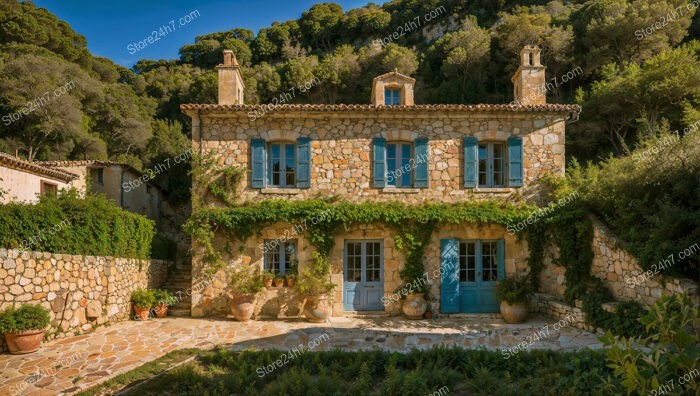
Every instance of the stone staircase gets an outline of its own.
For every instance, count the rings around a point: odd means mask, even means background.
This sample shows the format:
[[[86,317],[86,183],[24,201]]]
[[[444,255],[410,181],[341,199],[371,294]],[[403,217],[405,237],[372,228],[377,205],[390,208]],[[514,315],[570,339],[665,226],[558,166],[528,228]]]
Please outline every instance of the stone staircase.
[[[178,261],[174,269],[170,274],[164,286],[164,288],[174,295],[177,300],[177,302],[168,309],[168,316],[181,317],[187,317],[191,316],[191,290],[192,286],[191,269],[191,261]],[[188,290],[190,290],[190,294],[188,294]]]

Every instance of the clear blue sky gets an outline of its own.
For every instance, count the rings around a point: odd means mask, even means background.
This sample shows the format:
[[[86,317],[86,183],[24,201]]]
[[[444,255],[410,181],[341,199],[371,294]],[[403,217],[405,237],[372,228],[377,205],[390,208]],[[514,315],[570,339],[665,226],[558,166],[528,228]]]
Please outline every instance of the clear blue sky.
[[[119,64],[129,67],[141,59],[170,59],[177,58],[179,48],[185,44],[193,43],[196,36],[238,27],[250,29],[256,34],[260,28],[267,27],[274,21],[282,22],[291,19],[297,19],[314,4],[331,0],[197,0],[33,0],[37,7],[46,8],[62,20],[67,21],[76,32],[86,37],[89,49],[93,54],[109,58]],[[176,29],[134,54],[130,54],[128,45],[145,39],[153,32],[171,21],[175,20]],[[347,10],[365,5],[370,0],[332,0]],[[179,19],[196,10],[200,15],[183,26],[179,26]]]

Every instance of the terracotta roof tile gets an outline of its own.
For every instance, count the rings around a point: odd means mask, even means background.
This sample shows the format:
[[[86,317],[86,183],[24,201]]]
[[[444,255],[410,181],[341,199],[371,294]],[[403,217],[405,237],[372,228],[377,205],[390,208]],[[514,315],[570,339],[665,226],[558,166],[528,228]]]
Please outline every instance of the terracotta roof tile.
[[[17,158],[8,154],[0,152],[0,164],[4,165],[9,168],[26,171],[32,173],[48,177],[66,182],[66,183],[79,178],[79,176],[69,172],[45,166],[39,162],[32,162]]]
[[[288,104],[276,105],[268,104],[246,105],[193,104],[181,104],[181,110],[241,111],[265,110],[270,111],[272,107],[276,111],[322,111],[331,112],[354,111],[383,112],[439,111],[487,112],[494,111],[527,112],[573,112],[580,113],[581,107],[577,105],[565,104],[555,104],[520,106],[509,104],[477,104],[473,105],[453,104],[436,104],[405,106],[376,106],[368,104],[340,104],[336,105],[318,104]]]

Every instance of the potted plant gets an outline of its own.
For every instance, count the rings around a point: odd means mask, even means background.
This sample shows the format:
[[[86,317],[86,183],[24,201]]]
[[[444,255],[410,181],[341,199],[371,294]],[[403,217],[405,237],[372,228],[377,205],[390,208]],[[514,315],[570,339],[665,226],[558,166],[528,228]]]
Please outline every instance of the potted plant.
[[[140,289],[140,288],[133,291],[131,297],[132,302],[135,313],[135,319],[144,321],[148,319],[150,311],[156,301],[153,291],[146,289]]]
[[[296,276],[297,276],[296,273],[285,273],[285,277],[286,281],[288,287],[293,287],[295,286]]]
[[[270,271],[265,271],[262,276],[262,280],[264,284],[264,287],[268,288],[272,288],[272,283],[275,277],[274,273]]]
[[[259,275],[251,266],[246,268],[241,268],[234,272],[231,279],[232,295],[231,301],[232,301],[231,311],[236,320],[241,321],[249,321],[254,313],[255,305],[254,306],[255,295],[263,289],[263,282],[264,276]]]
[[[329,266],[327,260],[315,251],[312,255],[315,260],[315,265],[302,271],[299,276],[296,283],[296,288],[299,293],[306,296],[303,311],[307,321],[314,323],[322,323],[326,321],[330,315],[330,306],[328,302],[328,296],[335,286],[332,282],[327,281],[329,274]]]
[[[274,279],[274,286],[277,288],[282,287],[284,284],[284,277],[277,275]]]
[[[170,293],[166,290],[162,289],[158,289],[154,291],[155,304],[153,309],[156,317],[159,318],[163,318],[167,316],[169,306],[176,302],[176,298]]]
[[[422,319],[427,309],[428,305],[425,296],[425,286],[421,284],[419,287],[415,287],[411,289],[411,293],[405,295],[405,297],[401,307],[403,313],[407,319],[416,320]],[[418,284],[418,281],[414,279],[413,284]]]
[[[4,333],[8,348],[11,354],[24,354],[37,351],[40,347],[46,330],[50,323],[49,310],[39,305],[29,304],[25,304],[18,308],[10,307],[0,313],[0,333]]]
[[[534,293],[534,289],[528,275],[515,275],[498,281],[495,290],[496,297],[501,301],[500,311],[504,319],[507,323],[520,323],[524,321],[527,316],[528,310],[528,304]]]

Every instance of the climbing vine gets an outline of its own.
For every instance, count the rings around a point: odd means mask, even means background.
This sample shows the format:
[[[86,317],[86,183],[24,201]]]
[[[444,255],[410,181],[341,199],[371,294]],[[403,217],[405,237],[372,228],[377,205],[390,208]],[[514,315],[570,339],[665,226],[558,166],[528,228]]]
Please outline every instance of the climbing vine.
[[[211,152],[204,155],[194,155],[191,173],[194,183],[193,188],[197,188],[198,191],[193,195],[193,206],[200,206],[210,195],[213,196],[223,203],[229,206],[235,205],[238,198],[238,186],[245,176],[245,170],[236,166],[218,166],[216,158]]]
[[[309,240],[319,254],[315,258],[317,263],[322,263],[330,269],[327,258],[334,245],[335,236],[352,225],[359,224],[382,223],[396,231],[395,243],[406,259],[406,265],[400,274],[403,280],[410,282],[423,276],[425,270],[423,261],[424,251],[438,224],[472,223],[477,225],[498,224],[505,226],[522,221],[537,208],[530,206],[491,201],[475,203],[407,205],[399,202],[377,202],[351,203],[346,201],[318,200],[288,201],[284,200],[268,200],[257,203],[250,203],[228,208],[197,208],[185,225],[185,229],[204,249],[203,261],[211,274],[226,266],[220,252],[215,248],[212,240],[220,228],[231,239],[243,242],[254,235],[259,235],[264,228],[278,222],[286,222],[292,224],[305,224]]]

